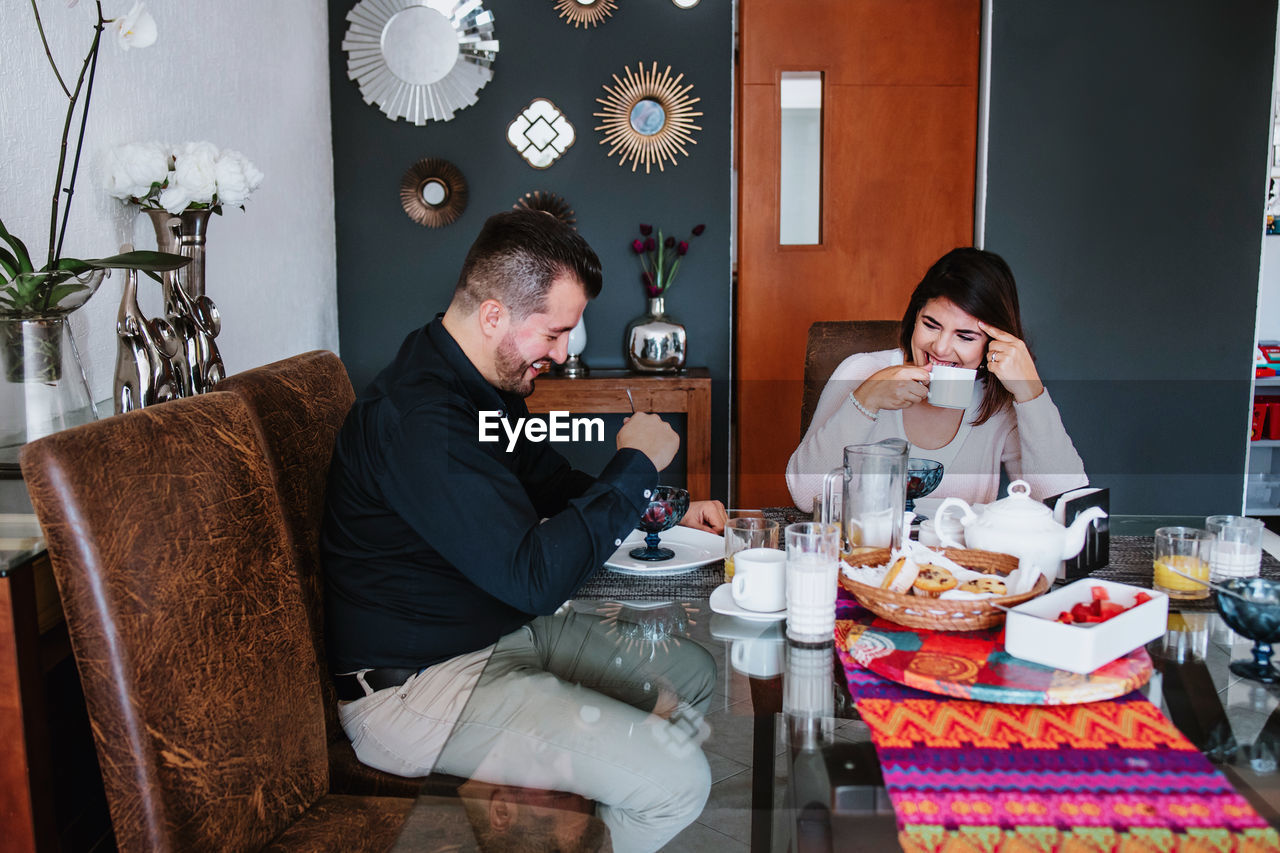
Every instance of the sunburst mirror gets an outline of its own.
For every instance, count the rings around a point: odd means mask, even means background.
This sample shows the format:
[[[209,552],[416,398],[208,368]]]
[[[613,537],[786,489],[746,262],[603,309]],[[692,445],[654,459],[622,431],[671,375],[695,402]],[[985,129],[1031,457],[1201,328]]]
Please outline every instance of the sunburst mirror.
[[[617,8],[616,0],[556,0],[555,5],[560,17],[564,19],[566,23],[572,23],[575,28],[581,25],[584,29],[588,26],[596,26],[612,15]]]
[[[550,214],[576,229],[575,211],[570,207],[565,199],[557,194],[540,190],[535,190],[525,194],[513,204],[513,209],[526,209],[542,211]]]
[[[478,93],[492,78],[492,66],[500,46],[494,35],[494,17],[478,0],[360,0],[346,16],[350,23],[341,46],[348,55],[347,70],[349,79],[356,80],[364,102],[377,105],[391,120],[402,118],[420,126],[431,120],[450,120],[457,111],[476,103]]]
[[[670,65],[659,75],[656,61],[648,71],[640,64],[636,75],[626,66],[623,80],[612,74],[615,87],[604,84],[607,97],[595,99],[604,106],[604,111],[592,113],[603,121],[595,130],[605,132],[601,143],[611,145],[607,157],[620,153],[619,165],[625,166],[630,159],[633,173],[642,162],[648,174],[655,163],[662,172],[665,160],[677,165],[676,153],[689,157],[687,147],[696,143],[692,132],[702,130],[692,120],[704,114],[691,108],[701,99],[688,97],[693,84],[681,85],[683,73],[672,78]]]
[[[400,196],[402,206],[409,217],[418,224],[434,228],[444,227],[456,221],[465,209],[468,197],[468,189],[464,176],[451,162],[438,158],[424,158],[416,163],[405,172],[400,183]]]

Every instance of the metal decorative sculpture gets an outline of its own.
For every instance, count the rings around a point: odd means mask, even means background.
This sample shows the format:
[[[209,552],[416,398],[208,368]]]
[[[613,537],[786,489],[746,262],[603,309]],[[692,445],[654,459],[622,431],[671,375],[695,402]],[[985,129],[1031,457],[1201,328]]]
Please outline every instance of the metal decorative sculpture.
[[[551,214],[576,230],[576,219],[574,211],[563,197],[551,192],[540,190],[536,190],[526,193],[513,204],[513,209],[525,209],[542,211]]]
[[[647,174],[655,163],[662,172],[664,159],[677,164],[676,153],[688,156],[687,145],[697,144],[691,133],[702,129],[691,120],[704,114],[691,108],[701,99],[688,96],[694,85],[680,86],[683,73],[672,78],[670,65],[659,75],[656,61],[648,71],[641,64],[636,75],[628,67],[624,68],[625,80],[613,75],[617,88],[603,85],[608,97],[595,99],[604,106],[604,111],[592,114],[604,121],[594,129],[605,133],[599,144],[609,144],[608,157],[621,152],[619,166],[632,160],[632,172],[643,162]]]
[[[147,319],[140,309],[137,298],[138,271],[128,269],[117,320],[118,347],[114,381],[114,410],[118,414],[180,397],[180,380],[174,369],[174,360],[181,356],[181,341],[171,324],[160,318]]]
[[[153,215],[159,250],[193,258],[192,263],[180,270],[162,273],[165,315],[180,340],[180,351],[173,359],[174,369],[179,378],[179,396],[190,396],[211,390],[225,375],[224,364],[215,340],[221,329],[220,313],[212,300],[203,293],[205,234],[209,211],[186,211],[180,216]]]

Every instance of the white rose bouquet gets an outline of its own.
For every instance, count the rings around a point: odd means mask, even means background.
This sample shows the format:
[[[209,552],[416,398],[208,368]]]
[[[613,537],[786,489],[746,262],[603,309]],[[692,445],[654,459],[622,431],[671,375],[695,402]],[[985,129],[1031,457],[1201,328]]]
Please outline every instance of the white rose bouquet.
[[[220,215],[224,203],[241,208],[263,179],[263,175],[244,155],[229,149],[221,151],[209,142],[200,141],[170,147],[157,142],[131,143],[113,148],[107,153],[103,178],[104,187],[109,194],[128,203],[138,204],[144,209],[163,209],[174,215],[186,210],[209,209]]]

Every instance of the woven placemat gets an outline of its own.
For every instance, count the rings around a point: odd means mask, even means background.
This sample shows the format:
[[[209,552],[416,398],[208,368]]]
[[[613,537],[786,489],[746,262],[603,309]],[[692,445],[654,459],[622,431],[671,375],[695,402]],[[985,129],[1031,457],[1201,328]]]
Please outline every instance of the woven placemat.
[[[575,598],[620,600],[657,599],[667,600],[706,599],[723,581],[723,561],[717,561],[682,574],[660,577],[651,577],[618,573],[603,567],[577,591]]]
[[[622,574],[603,568],[580,588],[575,597],[589,599],[638,600],[707,598],[723,581],[723,561],[717,561],[683,574],[663,577],[650,577]],[[1112,535],[1110,539],[1109,564],[1088,576],[1150,589],[1152,583],[1153,538],[1148,536],[1130,536]],[[1264,552],[1261,573],[1263,577],[1280,580],[1280,561]],[[765,510],[766,515],[785,524],[804,519],[799,510]],[[1212,597],[1198,600],[1180,600],[1176,605],[1179,610],[1214,610]]]

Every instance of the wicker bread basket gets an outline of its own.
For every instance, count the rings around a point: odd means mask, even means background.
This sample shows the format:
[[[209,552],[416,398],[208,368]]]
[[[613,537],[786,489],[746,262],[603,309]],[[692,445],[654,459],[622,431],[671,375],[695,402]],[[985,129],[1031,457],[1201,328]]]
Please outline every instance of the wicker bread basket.
[[[1029,593],[992,598],[969,600],[945,600],[894,592],[851,580],[842,571],[838,581],[861,605],[882,618],[909,627],[940,631],[968,631],[992,628],[1002,624],[1005,614],[992,603],[1008,607],[1015,606],[1042,594],[1049,589],[1049,581],[1043,574]],[[940,550],[957,564],[981,573],[1004,576],[1018,567],[1018,559],[1014,556],[981,550],[945,548]],[[887,548],[858,554],[854,559],[859,565],[878,566],[887,564],[892,554]]]

